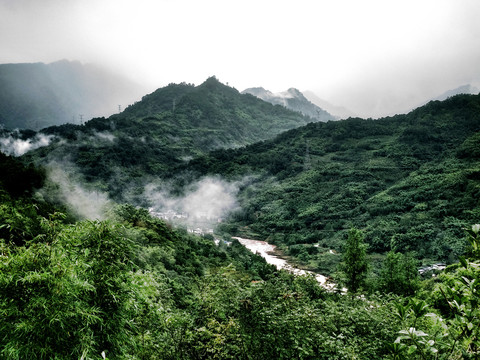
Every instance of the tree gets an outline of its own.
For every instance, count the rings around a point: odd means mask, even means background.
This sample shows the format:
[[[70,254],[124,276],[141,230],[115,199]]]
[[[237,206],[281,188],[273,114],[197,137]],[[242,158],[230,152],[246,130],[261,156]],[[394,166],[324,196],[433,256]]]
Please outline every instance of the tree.
[[[343,263],[341,267],[341,271],[343,275],[345,285],[352,294],[355,294],[364,283],[365,281],[368,269],[368,264],[366,256],[366,252],[367,246],[364,242],[364,238],[362,232],[357,229],[353,228],[349,231],[347,240],[344,247],[343,256]]]
[[[390,251],[383,263],[379,281],[381,290],[387,293],[393,293],[399,295],[413,295],[418,287],[418,273],[416,260],[409,254],[396,253],[392,251]]]

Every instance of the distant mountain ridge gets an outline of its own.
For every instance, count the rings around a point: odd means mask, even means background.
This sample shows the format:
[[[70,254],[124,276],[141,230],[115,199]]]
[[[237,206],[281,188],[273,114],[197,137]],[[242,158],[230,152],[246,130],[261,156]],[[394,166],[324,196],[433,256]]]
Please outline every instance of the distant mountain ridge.
[[[453,89],[448,90],[437,96],[431,98],[424,101],[418,105],[411,109],[412,110],[416,109],[425,105],[432,101],[443,101],[454,96],[459,95],[475,95],[479,94],[480,90],[479,88],[471,84],[466,84],[457,87]]]
[[[249,88],[242,91],[243,94],[247,93],[255,96],[263,100],[271,103],[275,105],[281,105],[291,110],[299,112],[316,120],[324,122],[337,119],[335,117],[322,108],[309,101],[297,88],[290,88],[286,91],[278,93],[274,93],[261,87],[252,87],[254,88]]]
[[[480,89],[470,84],[466,84],[458,87],[454,89],[449,90],[434,98],[431,100],[436,100],[441,101],[445,100],[450,97],[461,94],[468,94],[475,95],[479,93]]]
[[[310,101],[314,104],[324,109],[338,119],[346,119],[352,117],[357,117],[358,115],[353,112],[345,107],[332,104],[327,101],[322,99],[312,91],[306,90],[308,91],[303,91],[304,96]]]
[[[38,130],[45,127],[67,123],[80,123],[97,116],[108,116],[118,111],[118,106],[124,107],[139,98],[145,91],[142,87],[127,79],[95,66],[73,61],[64,60],[48,64],[38,63],[0,64],[0,125],[8,129],[27,129]]]

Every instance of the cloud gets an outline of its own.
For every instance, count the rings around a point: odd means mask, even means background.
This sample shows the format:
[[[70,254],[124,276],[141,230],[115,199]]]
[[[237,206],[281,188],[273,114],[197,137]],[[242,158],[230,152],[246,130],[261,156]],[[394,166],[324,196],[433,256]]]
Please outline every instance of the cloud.
[[[0,138],[0,151],[8,155],[15,156],[21,156],[27,152],[41,147],[48,146],[54,137],[53,135],[46,135],[39,133],[32,138],[25,140],[15,137],[11,134],[7,137]]]
[[[177,220],[185,224],[190,228],[199,227],[213,227],[230,213],[238,207],[237,199],[238,187],[238,183],[233,183],[227,182],[218,177],[206,177],[194,183],[187,187],[183,196],[174,196],[168,191],[168,187],[164,185],[160,186],[153,184],[147,185],[145,189],[145,195],[151,206],[150,210],[152,214],[170,220]]]
[[[95,135],[98,139],[107,141],[108,142],[114,142],[115,138],[116,139],[115,135],[112,134],[108,132],[99,132],[95,133]]]
[[[321,98],[347,107],[363,116],[377,116],[402,111],[428,98],[470,82],[478,75],[480,24],[477,20],[480,4],[477,0],[454,1],[450,0],[398,1],[371,0],[305,1],[294,2],[276,0],[232,2],[217,0],[203,2],[191,0],[140,0],[136,1],[120,0],[87,1],[75,0],[0,0],[0,34],[0,62],[52,62],[63,58],[102,64],[155,88],[174,82],[200,83],[213,74],[240,90],[255,86],[261,86],[277,93],[291,87],[315,91]]]
[[[106,218],[106,213],[111,206],[111,202],[106,194],[99,190],[89,189],[85,186],[81,185],[80,181],[75,175],[72,164],[61,162],[50,162],[46,167],[48,180],[56,185],[56,189],[46,188],[40,190],[40,195],[53,201],[62,203],[71,211],[76,215],[82,218],[92,220],[102,220]]]

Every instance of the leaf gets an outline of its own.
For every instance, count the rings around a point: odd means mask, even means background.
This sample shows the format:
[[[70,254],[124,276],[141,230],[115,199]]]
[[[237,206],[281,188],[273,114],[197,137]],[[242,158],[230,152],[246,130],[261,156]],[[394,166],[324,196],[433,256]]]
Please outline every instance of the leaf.
[[[416,345],[411,345],[408,349],[407,353],[410,355],[414,353],[415,351],[416,353],[417,347]]]
[[[478,234],[480,231],[480,224],[475,224],[473,225],[472,226],[472,231],[474,234]]]
[[[414,331],[414,334],[417,336],[424,337],[429,335],[424,332],[420,330],[416,330],[418,331]]]
[[[461,277],[464,283],[469,287],[471,287],[471,286],[474,282],[476,280],[471,281],[471,280],[464,276]]]
[[[464,258],[466,257],[460,256],[459,255],[459,260],[463,267],[464,266],[466,268],[468,268],[468,261]]]

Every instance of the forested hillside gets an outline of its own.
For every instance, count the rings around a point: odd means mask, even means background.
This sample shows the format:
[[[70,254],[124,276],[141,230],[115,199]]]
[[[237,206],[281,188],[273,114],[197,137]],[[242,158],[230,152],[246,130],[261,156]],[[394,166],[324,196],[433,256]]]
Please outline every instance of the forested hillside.
[[[441,102],[433,102],[406,115],[376,120],[349,119],[341,122],[312,123],[244,147],[257,136],[269,137],[266,124],[244,124],[235,141],[229,136],[231,109],[251,109],[250,120],[278,121],[276,130],[306,119],[247,95],[241,96],[212,78],[198,87],[184,84],[165,87],[118,115],[93,120],[82,126],[68,125],[46,129],[42,136],[52,136],[50,145],[28,152],[19,159],[0,154],[0,355],[4,359],[75,359],[79,358],[140,359],[470,359],[479,357],[478,265],[480,240],[479,212],[480,96],[460,95]],[[180,195],[191,183],[209,176],[236,185],[238,207],[218,228],[215,235],[194,236],[182,228],[176,229],[135,204],[149,205],[145,184],[153,178],[173,184],[173,191]],[[257,237],[277,244],[283,252],[309,268],[330,275],[337,288],[327,292],[311,276],[296,276],[274,268],[230,238],[231,234]],[[84,220],[63,201],[74,187],[69,174],[75,172],[74,181],[83,181],[94,197],[83,199],[95,207],[104,190],[115,200],[126,199],[125,188],[136,194],[133,205],[109,201],[96,210],[104,220]],[[421,280],[418,270],[419,260],[450,262],[442,274]],[[22,142],[41,136],[30,131],[16,134]],[[191,111],[196,108],[200,125],[193,131]],[[238,107],[215,106],[234,98]],[[213,150],[219,147],[238,146],[232,149]],[[52,173],[52,162],[56,162],[56,173]],[[219,141],[213,142],[216,127]]]
[[[250,253],[237,242],[214,244],[212,236],[197,237],[172,228],[161,220],[151,217],[147,211],[127,204],[111,207],[106,221],[79,220],[60,205],[45,202],[37,189],[55,191],[42,170],[24,166],[15,159],[0,154],[0,350],[1,359],[259,359],[472,359],[480,356],[478,292],[480,225],[470,226],[464,243],[470,242],[466,258],[448,268],[443,275],[419,283],[416,268],[410,268],[403,254],[391,252],[384,263],[373,294],[369,294],[364,275],[369,267],[357,266],[364,248],[362,231],[351,229],[344,254],[354,251],[352,259],[345,255],[342,271],[349,293],[326,292],[313,277],[291,275],[284,271],[277,271],[258,256]]]
[[[408,114],[376,120],[348,119],[340,122],[314,123],[285,132],[272,140],[267,140],[244,147],[237,146],[273,135],[283,127],[293,126],[307,120],[279,106],[274,106],[248,95],[241,94],[211,78],[198,87],[185,84],[167,86],[146,97],[139,103],[108,119],[94,119],[83,126],[68,125],[45,129],[44,134],[57,136],[51,145],[28,153],[24,157],[43,164],[60,159],[66,168],[72,166],[85,180],[115,199],[124,201],[127,188],[130,200],[145,206],[151,206],[142,195],[145,185],[152,180],[167,180],[176,187],[175,192],[181,193],[183,186],[209,175],[221,176],[225,180],[241,184],[238,196],[240,207],[221,228],[227,233],[261,238],[282,246],[288,253],[314,269],[331,272],[340,258],[331,254],[331,249],[340,252],[346,231],[354,226],[364,230],[370,253],[382,253],[392,250],[414,253],[415,257],[426,261],[452,262],[465,251],[461,228],[477,219],[479,194],[478,135],[480,128],[479,96],[460,95],[442,102],[434,101]]]
[[[275,106],[248,94],[242,95],[237,90],[222,84],[216,78],[212,77],[199,86],[184,84],[171,84],[143,97],[141,101],[127,108],[120,114],[113,115],[107,119],[99,118],[92,119],[83,126],[70,124],[43,129],[42,133],[48,136],[54,135],[51,145],[26,155],[40,164],[60,159],[69,161],[90,182],[97,182],[98,186],[106,190],[116,199],[122,199],[122,194],[127,186],[134,181],[140,188],[146,177],[158,177],[163,178],[171,175],[172,170],[190,159],[215,149],[234,148],[270,138],[284,131],[307,124],[313,120],[279,105]]]
[[[253,175],[240,193],[242,209],[232,216],[231,226],[224,228],[229,232],[261,238],[277,244],[287,245],[290,254],[300,258],[315,269],[325,271],[325,264],[340,258],[331,254],[329,250],[341,251],[345,232],[353,226],[365,231],[369,251],[382,253],[391,250],[414,253],[419,259],[454,261],[464,250],[462,227],[470,222],[478,220],[480,191],[479,164],[480,96],[460,95],[441,102],[433,102],[408,114],[376,120],[349,119],[344,121],[312,124],[282,134],[275,139],[228,151],[215,151],[206,156],[191,160],[175,172],[188,171],[192,177],[218,173],[229,179],[239,179],[248,174]]]

